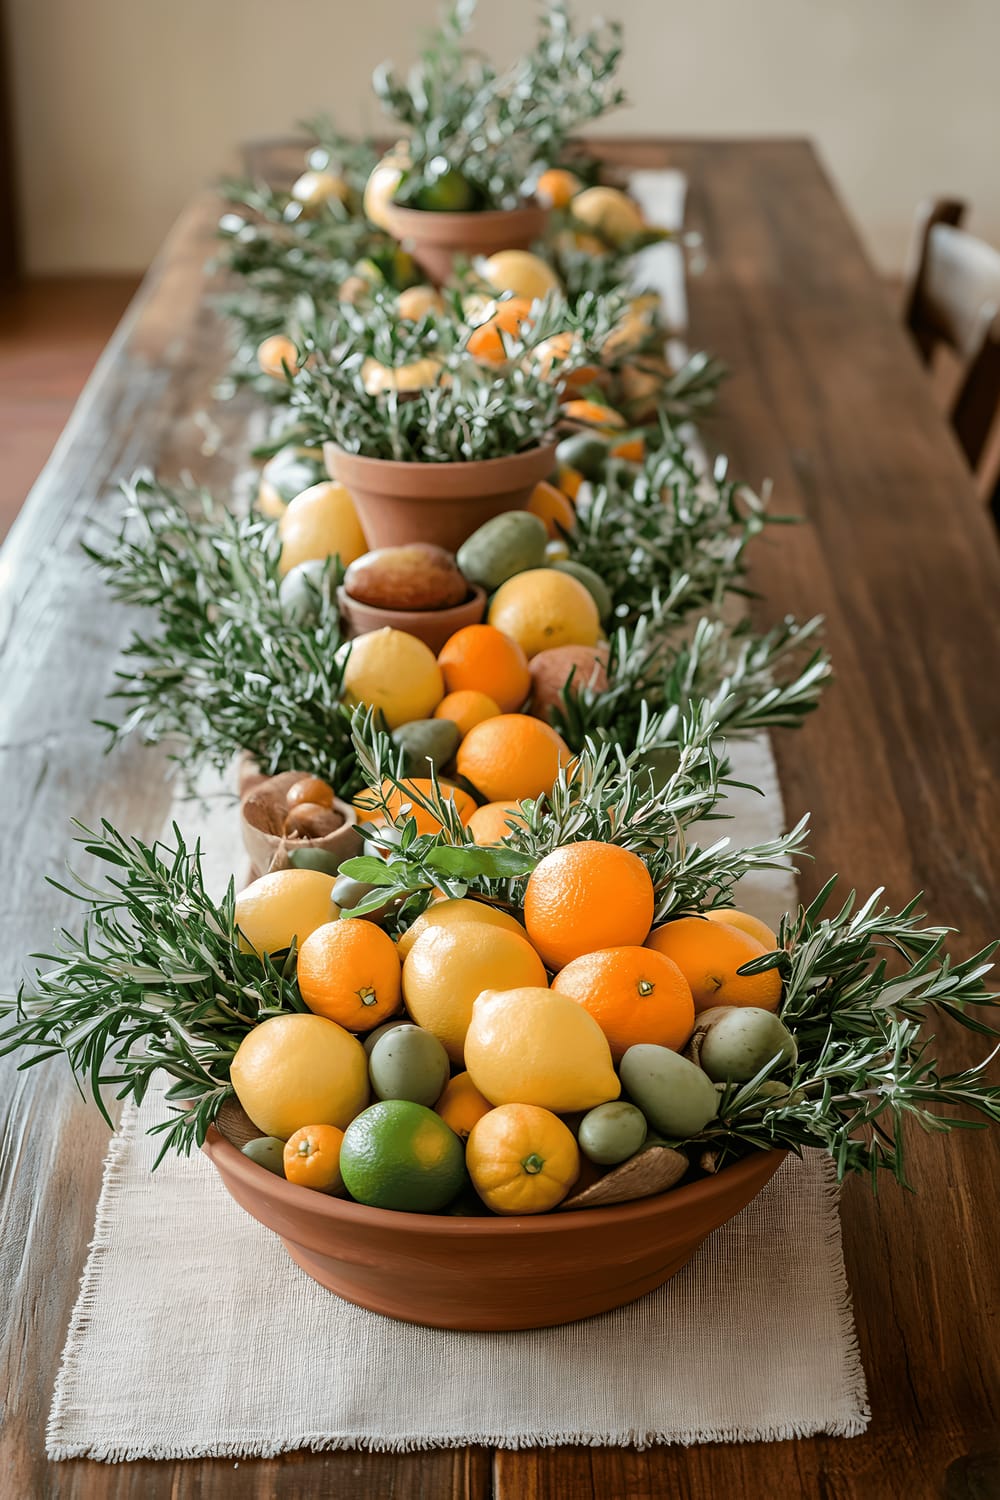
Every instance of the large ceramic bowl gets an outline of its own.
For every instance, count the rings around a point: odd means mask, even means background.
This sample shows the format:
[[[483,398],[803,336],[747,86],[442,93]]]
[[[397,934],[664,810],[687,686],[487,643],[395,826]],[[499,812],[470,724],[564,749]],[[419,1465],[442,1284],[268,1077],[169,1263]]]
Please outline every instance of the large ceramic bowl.
[[[520,1218],[469,1218],[389,1212],[330,1197],[284,1181],[244,1156],[234,1141],[249,1134],[222,1121],[233,1141],[211,1127],[204,1148],[233,1198],[256,1219],[279,1235],[290,1256],[309,1276],[347,1301],[407,1322],[459,1330],[515,1330],[565,1324],[629,1303],[664,1283],[686,1264],[706,1237],[749,1203],[772,1177],[785,1155],[780,1151],[758,1152],[715,1175],[657,1196],[621,1205]]]

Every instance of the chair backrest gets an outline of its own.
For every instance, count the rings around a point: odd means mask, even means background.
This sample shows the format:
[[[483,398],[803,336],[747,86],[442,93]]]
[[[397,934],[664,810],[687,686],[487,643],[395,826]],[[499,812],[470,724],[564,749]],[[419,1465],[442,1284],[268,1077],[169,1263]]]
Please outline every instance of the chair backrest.
[[[1000,252],[960,228],[966,206],[957,200],[930,200],[920,207],[908,274],[904,316],[924,360],[929,362],[938,344],[945,343],[957,354],[963,368],[951,410],[951,421],[970,464],[974,469],[982,456],[1000,401]]]

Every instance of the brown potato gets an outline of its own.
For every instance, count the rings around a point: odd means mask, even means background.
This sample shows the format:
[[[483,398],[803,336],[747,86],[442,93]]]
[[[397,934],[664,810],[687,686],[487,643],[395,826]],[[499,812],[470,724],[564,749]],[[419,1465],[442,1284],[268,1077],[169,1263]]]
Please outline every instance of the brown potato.
[[[327,836],[341,826],[344,818],[337,810],[314,803],[303,802],[293,807],[288,813],[284,822],[284,833],[286,837],[308,839],[319,839]]]
[[[440,547],[424,542],[372,550],[355,561],[347,569],[344,584],[347,594],[360,602],[376,608],[418,611],[448,608],[463,603],[470,593],[469,584],[458,568],[453,555]]]
[[[554,706],[559,702],[562,688],[569,682],[571,694],[582,687],[590,687],[601,693],[609,687],[606,667],[608,651],[606,646],[599,644],[591,647],[569,645],[547,649],[535,655],[529,664],[532,681],[530,712],[534,717],[548,721]]]

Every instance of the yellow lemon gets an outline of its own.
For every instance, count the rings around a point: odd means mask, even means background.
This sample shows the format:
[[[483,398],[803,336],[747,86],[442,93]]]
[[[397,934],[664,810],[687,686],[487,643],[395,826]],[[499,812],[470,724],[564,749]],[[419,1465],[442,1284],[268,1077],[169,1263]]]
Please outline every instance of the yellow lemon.
[[[299,1013],[272,1017],[252,1029],[241,1043],[231,1063],[230,1078],[238,1100],[256,1127],[264,1134],[286,1140],[305,1125],[332,1125],[343,1131],[366,1106],[369,1095],[367,1059],[361,1043],[337,1023],[318,1016]]]
[[[381,364],[369,356],[363,362],[360,370],[362,383],[368,395],[378,395],[389,391],[412,392],[436,385],[442,369],[441,361],[428,357],[403,365],[392,367]]]
[[[739,929],[760,942],[768,952],[776,951],[779,946],[777,937],[773,930],[760,919],[753,915],[733,908],[718,908],[702,913],[709,920]]]
[[[376,164],[368,178],[363,195],[363,204],[365,215],[369,221],[384,230],[389,231],[388,210],[409,162],[405,153],[397,150],[386,155]]]
[[[480,268],[482,277],[497,294],[507,293],[532,301],[543,298],[548,292],[561,290],[561,284],[557,275],[551,266],[537,255],[521,250],[503,250],[489,257]]]
[[[488,989],[476,999],[465,1043],[465,1064],[478,1090],[493,1104],[531,1104],[560,1113],[589,1109],[620,1097],[620,1083],[614,1072],[609,1045],[599,1025],[587,1011],[569,997],[541,987],[524,987],[508,990]]]
[[[473,922],[426,929],[415,941],[403,964],[402,985],[405,1005],[414,1022],[437,1037],[453,1062],[462,1063],[465,1041],[475,1002],[484,989],[546,986],[545,966],[525,937],[489,924]]]
[[[309,487],[290,501],[279,521],[279,535],[282,545],[278,572],[283,576],[300,563],[314,559],[321,560],[338,554],[345,568],[368,550],[367,542],[350,495],[343,485],[332,481],[323,481]]]
[[[352,705],[364,703],[381,711],[390,730],[414,720],[430,718],[445,692],[443,676],[433,653],[424,642],[405,632],[386,627],[358,636],[350,644],[343,681],[345,700]]]
[[[417,939],[426,931],[433,928],[451,928],[457,925],[472,922],[487,924],[510,931],[526,939],[525,928],[509,913],[480,901],[464,898],[453,898],[439,901],[428,908],[397,941],[397,950],[404,961]]]
[[[580,1160],[576,1139],[565,1123],[549,1110],[532,1105],[508,1104],[490,1111],[473,1125],[467,1142],[466,1163],[473,1185],[482,1200],[495,1214],[516,1215],[546,1212],[563,1200],[579,1174]]]
[[[536,568],[517,574],[502,584],[493,597],[488,616],[488,623],[517,641],[529,659],[544,650],[565,645],[593,646],[600,637],[600,615],[593,597],[583,584],[570,575],[554,568]]]
[[[254,881],[236,896],[235,917],[242,936],[241,948],[261,954],[285,950],[296,937],[300,946],[317,927],[339,918],[339,907],[331,900],[335,877],[316,870],[288,869],[267,874]]]
[[[323,171],[307,170],[294,183],[290,191],[290,196],[306,210],[315,210],[331,199],[336,199],[342,203],[346,202],[349,196],[348,184],[341,178],[331,173]]]
[[[396,315],[400,320],[418,322],[429,313],[440,313],[444,311],[443,299],[437,289],[429,285],[420,284],[405,289],[399,293],[396,305]]]
[[[621,245],[634,238],[647,227],[637,204],[622,191],[613,187],[595,186],[584,190],[573,198],[570,205],[570,211],[574,219],[592,229],[614,245]]]

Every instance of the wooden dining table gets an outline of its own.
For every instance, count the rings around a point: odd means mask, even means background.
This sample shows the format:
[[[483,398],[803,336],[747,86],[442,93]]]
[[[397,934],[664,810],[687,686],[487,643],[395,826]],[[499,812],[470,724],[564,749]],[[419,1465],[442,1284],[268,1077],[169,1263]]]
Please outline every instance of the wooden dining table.
[[[731,370],[704,436],[750,484],[772,482],[774,509],[804,523],[771,529],[753,545],[751,571],[759,622],[823,613],[837,680],[803,730],[773,737],[788,818],[812,813],[811,856],[800,876],[805,898],[838,871],[845,890],[882,888],[895,904],[920,891],[934,921],[955,926],[954,953],[964,958],[1000,932],[1000,642],[1000,548],[901,324],[813,147],[804,140],[686,141],[629,138],[596,147],[616,167],[680,168],[688,179],[687,224],[703,236],[705,268],[689,281],[690,342],[714,350]],[[7,1500],[213,1500],[327,1496],[342,1500],[588,1500],[724,1500],[745,1495],[853,1500],[964,1500],[1000,1494],[1000,1341],[997,1256],[1000,1133],[911,1134],[908,1167],[915,1195],[886,1182],[876,1200],[866,1181],[848,1181],[841,1200],[844,1248],[873,1417],[863,1437],[687,1447],[293,1453],[274,1459],[48,1463],[43,1438],[58,1363],[92,1231],[109,1131],[58,1059],[24,1072],[14,1056],[0,1061],[3,1146],[0,1162],[0,1353],[5,1400],[0,1441],[0,1494]],[[0,763],[3,899],[0,903],[0,986],[13,988],[31,950],[51,950],[54,929],[77,919],[71,901],[44,881],[60,875],[71,848],[70,819],[103,819],[147,840],[158,835],[171,802],[165,751],[130,743],[108,755],[102,729],[119,653],[138,617],[111,603],[79,545],[121,517],[119,481],[146,465],[168,483],[189,475],[223,496],[248,463],[253,395],[219,402],[214,388],[230,357],[226,329],[213,307],[220,276],[208,270],[220,202],[207,191],[183,213],[106,352],[0,558]],[[949,1025],[938,1039],[944,1064],[957,1069],[982,1054],[983,1039]],[[281,174],[302,157],[277,145],[255,153],[254,166]]]

